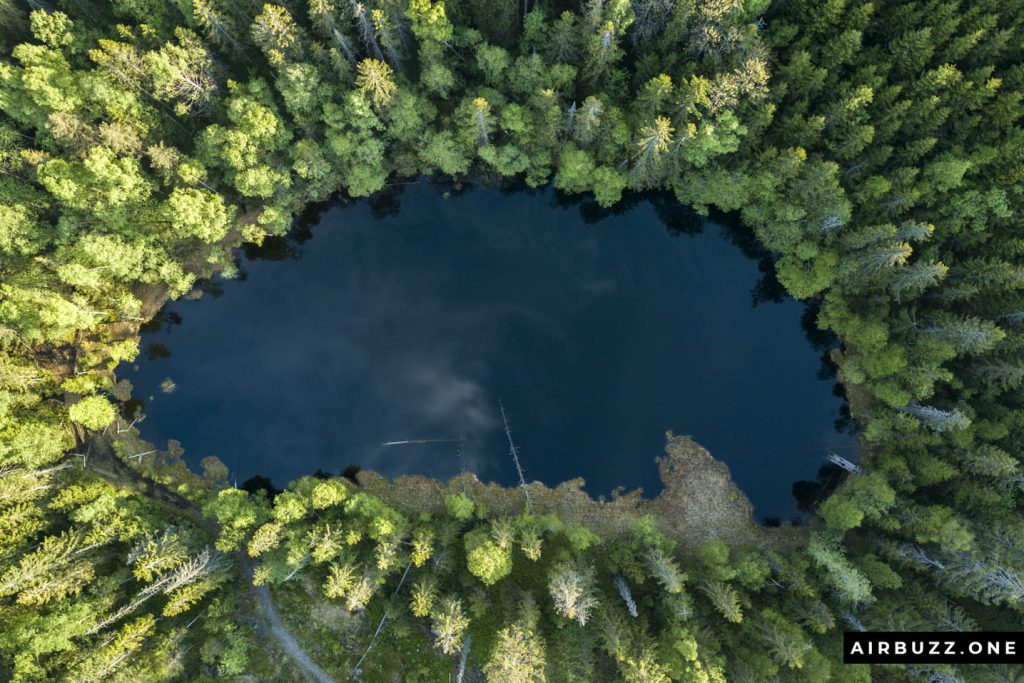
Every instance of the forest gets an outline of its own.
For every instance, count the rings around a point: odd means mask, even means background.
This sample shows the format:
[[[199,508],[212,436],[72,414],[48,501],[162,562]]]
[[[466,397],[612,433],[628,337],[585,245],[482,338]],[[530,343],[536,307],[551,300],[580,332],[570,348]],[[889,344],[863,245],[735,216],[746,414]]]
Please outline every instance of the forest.
[[[1020,681],[1024,672],[1009,665],[843,665],[843,630],[1022,630],[1024,609],[1024,234],[1018,217],[1024,203],[1024,2],[1018,0],[284,0],[0,0],[0,681],[302,680],[551,682],[784,681]],[[531,499],[529,486],[500,489],[456,481],[412,495],[356,477],[309,475],[280,490],[229,487],[226,466],[212,458],[195,474],[170,454],[148,458],[122,405],[132,390],[113,368],[137,355],[140,324],[214,274],[235,272],[235,248],[286,233],[297,213],[315,201],[373,196],[397,179],[419,177],[555,188],[611,208],[629,191],[670,190],[683,210],[731,212],[775,257],[776,276],[791,295],[817,306],[817,325],[842,340],[833,355],[863,442],[861,455],[805,527],[755,540],[718,538],[690,544],[655,514],[607,516]],[[316,668],[274,653],[258,605],[270,598]]]

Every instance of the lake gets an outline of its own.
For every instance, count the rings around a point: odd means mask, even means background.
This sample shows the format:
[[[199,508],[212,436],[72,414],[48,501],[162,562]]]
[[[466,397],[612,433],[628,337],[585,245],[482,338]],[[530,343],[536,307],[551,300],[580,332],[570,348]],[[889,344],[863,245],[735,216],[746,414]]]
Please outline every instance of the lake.
[[[309,215],[289,239],[277,238],[240,256],[241,277],[208,283],[201,298],[170,303],[145,330],[139,360],[118,370],[146,406],[140,436],[162,446],[169,438],[180,441],[192,466],[205,456],[218,455],[238,482],[260,473],[279,485],[319,469],[336,473],[353,464],[388,475],[417,474],[446,478],[468,469],[486,482],[517,483],[500,409],[503,405],[527,478],[551,484],[582,476],[591,495],[606,495],[620,485],[655,495],[660,489],[654,458],[662,453],[665,431],[691,435],[727,466],[761,518],[794,516],[793,482],[814,478],[829,447],[852,457],[857,440],[836,428],[844,409],[822,357],[829,341],[820,334],[810,343],[805,305],[782,296],[764,254],[758,252],[743,229],[692,215],[665,196],[636,197],[614,214],[546,192],[509,192],[476,187],[453,193],[425,182],[410,184],[376,201],[333,206]]]

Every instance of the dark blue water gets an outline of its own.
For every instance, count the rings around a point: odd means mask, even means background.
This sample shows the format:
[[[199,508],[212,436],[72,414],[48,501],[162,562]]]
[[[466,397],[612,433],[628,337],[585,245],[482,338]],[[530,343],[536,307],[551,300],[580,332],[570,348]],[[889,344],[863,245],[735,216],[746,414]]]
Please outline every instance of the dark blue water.
[[[427,183],[408,187],[386,216],[366,202],[325,210],[303,244],[273,242],[254,260],[242,259],[243,281],[214,282],[214,295],[168,305],[159,330],[146,333],[136,368],[121,368],[146,406],[141,436],[157,443],[176,438],[193,466],[205,455],[218,455],[239,482],[257,473],[271,477],[278,486],[317,469],[338,472],[352,463],[391,476],[410,473],[446,478],[468,468],[485,481],[516,482],[499,411],[502,402],[529,478],[551,484],[581,476],[594,496],[620,487],[660,490],[654,458],[663,452],[665,431],[691,435],[729,466],[737,483],[753,501],[757,516],[795,514],[792,483],[814,477],[827,447],[851,448],[855,440],[835,430],[842,403],[821,373],[821,349],[812,348],[800,324],[805,307],[791,300],[753,304],[766,289],[757,263],[733,243],[739,233],[671,210],[694,235],[670,230],[646,199],[617,215],[588,223],[577,206],[559,206],[554,195],[475,189],[448,198]],[[177,387],[167,394],[159,386],[168,377]],[[409,440],[431,443],[384,444]]]

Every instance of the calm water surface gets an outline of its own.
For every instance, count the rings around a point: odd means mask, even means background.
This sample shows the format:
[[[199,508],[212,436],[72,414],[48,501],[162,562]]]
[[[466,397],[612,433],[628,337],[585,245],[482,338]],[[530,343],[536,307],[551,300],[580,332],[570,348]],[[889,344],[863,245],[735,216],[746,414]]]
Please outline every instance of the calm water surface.
[[[805,307],[791,300],[751,304],[765,298],[759,263],[735,245],[737,231],[677,214],[691,233],[668,229],[655,205],[643,199],[616,215],[587,223],[578,206],[560,206],[553,193],[509,193],[477,188],[446,199],[437,187],[410,185],[386,214],[365,202],[322,212],[308,242],[273,243],[242,263],[243,281],[216,282],[200,300],[171,303],[143,338],[143,351],[135,366],[120,369],[145,404],[142,437],[161,444],[171,437],[181,442],[191,465],[212,454],[227,463],[239,482],[257,473],[271,477],[278,486],[317,469],[338,472],[352,463],[391,476],[410,473],[446,478],[466,468],[485,480],[516,481],[498,407],[503,403],[528,476],[551,484],[582,475],[591,494],[607,494],[617,486],[640,487],[653,496],[660,488],[653,459],[662,452],[665,431],[691,435],[729,466],[736,481],[754,503],[756,516],[791,516],[797,509],[790,489],[796,480],[813,479],[828,446],[850,455],[855,440],[835,429],[843,404],[822,372],[822,349],[811,346],[800,324]],[[160,388],[167,378],[176,386],[170,394]]]

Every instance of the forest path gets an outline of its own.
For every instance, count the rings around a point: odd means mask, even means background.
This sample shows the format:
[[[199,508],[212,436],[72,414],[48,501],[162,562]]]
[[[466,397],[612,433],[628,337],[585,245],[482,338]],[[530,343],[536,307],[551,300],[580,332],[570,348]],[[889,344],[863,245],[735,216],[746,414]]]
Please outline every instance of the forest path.
[[[109,438],[97,436],[90,441],[87,461],[90,470],[117,486],[126,487],[182,511],[215,537],[218,532],[215,521],[205,516],[191,501],[130,467],[114,454]],[[240,579],[247,581],[258,599],[261,609],[270,625],[271,634],[290,658],[311,678],[318,683],[334,683],[334,679],[320,668],[303,649],[296,638],[283,623],[278,614],[267,586],[252,586],[252,569],[246,557],[240,553],[236,553],[236,560],[240,566]],[[68,461],[73,460],[73,456],[67,456]]]
[[[261,585],[253,589],[259,599],[262,609],[270,623],[271,632],[280,645],[286,652],[308,675],[319,683],[334,683],[334,679],[325,672],[308,656],[292,633],[285,627],[278,614],[267,586]]]

